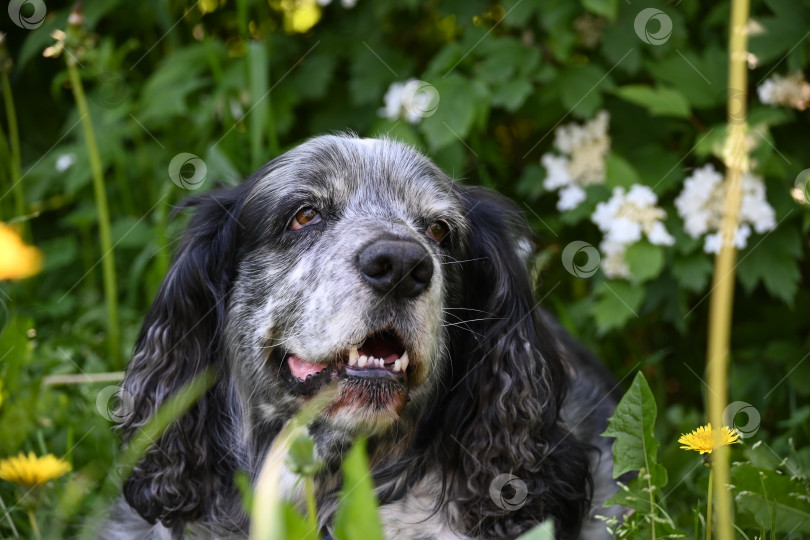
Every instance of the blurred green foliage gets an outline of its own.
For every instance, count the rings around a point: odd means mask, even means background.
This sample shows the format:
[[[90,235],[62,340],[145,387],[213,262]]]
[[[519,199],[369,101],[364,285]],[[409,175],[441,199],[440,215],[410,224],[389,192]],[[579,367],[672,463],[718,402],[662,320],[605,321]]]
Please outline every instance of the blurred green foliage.
[[[649,379],[659,412],[655,431],[669,479],[663,495],[670,515],[682,531],[693,531],[707,481],[691,456],[677,448],[676,437],[704,422],[702,377],[713,260],[685,230],[672,204],[690,171],[712,161],[721,169],[725,122],[729,2],[582,0],[443,0],[391,2],[360,0],[350,9],[336,1],[322,8],[303,0],[207,0],[203,2],[96,0],[85,4],[86,41],[75,51],[100,152],[110,206],[121,324],[120,358],[127,359],[141,320],[164,274],[184,219],[170,219],[171,207],[193,192],[170,179],[169,165],[180,152],[199,156],[207,171],[199,191],[237,183],[265,162],[312,135],[339,130],[398,138],[423,150],[460,181],[488,186],[518,200],[537,235],[536,294],[572,333],[600,355],[625,387],[638,369]],[[0,284],[0,392],[0,458],[22,449],[67,456],[75,472],[51,491],[40,519],[43,530],[72,537],[92,510],[109,503],[116,490],[105,481],[118,454],[107,402],[96,403],[105,383],[58,386],[42,383],[45,376],[116,371],[125,365],[108,354],[97,222],[88,154],[63,58],[43,58],[54,30],[66,28],[71,5],[49,0],[42,25],[24,30],[1,14],[6,47],[1,67],[8,75],[20,134],[21,178],[15,178],[8,108],[0,111],[0,220],[23,222],[29,240],[45,252],[45,270],[30,280]],[[779,495],[806,488],[810,455],[810,291],[808,287],[808,192],[790,195],[800,171],[808,168],[807,112],[759,103],[755,88],[771,75],[808,71],[810,0],[753,0],[752,13],[759,30],[751,37],[750,116],[754,170],[763,177],[778,226],[770,233],[753,236],[739,255],[729,398],[752,405],[759,416],[755,433],[734,451],[735,477],[747,494],[738,496],[737,522],[749,537],[769,531],[799,538],[804,527],[788,528],[807,511],[807,499],[779,503]],[[602,235],[588,218],[614,187],[636,183],[653,186],[676,244],[668,247],[640,244],[628,253],[631,280],[571,276],[559,261],[564,247],[576,239],[597,245]],[[611,144],[605,184],[587,187],[588,198],[577,210],[558,212],[555,195],[544,191],[540,156],[552,148],[554,130],[564,123],[588,121],[601,109],[609,111]],[[414,124],[381,116],[389,86],[413,78],[430,83],[440,98],[434,113]],[[663,11],[673,27],[663,44],[644,42],[633,23],[646,6]],[[25,516],[15,504],[21,491],[3,482],[0,493],[10,517],[0,516],[0,535],[29,534]],[[774,500],[790,517],[774,520]],[[21,207],[12,188],[19,180],[24,198]],[[184,178],[197,171],[187,161]]]

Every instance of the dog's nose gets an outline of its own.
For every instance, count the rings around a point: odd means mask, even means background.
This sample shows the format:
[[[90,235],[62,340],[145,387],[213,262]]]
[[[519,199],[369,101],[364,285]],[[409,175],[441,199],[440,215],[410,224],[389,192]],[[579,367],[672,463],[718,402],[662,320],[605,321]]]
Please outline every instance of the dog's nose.
[[[382,239],[373,242],[364,247],[357,255],[357,266],[362,277],[378,292],[385,294],[390,294],[397,298],[413,298],[419,295],[428,287],[434,270],[431,256],[425,248],[415,241],[405,240]]]

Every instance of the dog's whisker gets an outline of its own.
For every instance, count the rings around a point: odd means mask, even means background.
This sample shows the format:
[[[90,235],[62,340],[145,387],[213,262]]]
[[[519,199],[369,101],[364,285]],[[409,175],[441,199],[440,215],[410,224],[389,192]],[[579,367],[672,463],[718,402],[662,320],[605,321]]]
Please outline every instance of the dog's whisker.
[[[487,258],[485,257],[481,257],[479,258],[460,260],[455,260],[455,259],[448,261],[442,261],[440,264],[444,265],[449,264],[461,264],[469,262],[474,262],[482,260],[487,260]],[[448,257],[449,258],[453,259],[451,258],[453,257]]]

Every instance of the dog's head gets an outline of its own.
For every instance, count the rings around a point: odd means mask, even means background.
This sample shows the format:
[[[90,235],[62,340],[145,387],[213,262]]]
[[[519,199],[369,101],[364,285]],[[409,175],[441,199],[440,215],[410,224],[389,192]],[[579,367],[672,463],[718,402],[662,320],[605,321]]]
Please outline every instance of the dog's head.
[[[432,462],[445,478],[447,494],[463,509],[458,518],[479,532],[495,525],[504,513],[487,495],[491,480],[500,473],[525,474],[530,492],[525,509],[509,514],[513,523],[532,522],[538,514],[559,515],[569,531],[575,531],[587,502],[585,454],[558,428],[558,412],[565,390],[565,370],[550,335],[538,317],[525,261],[529,236],[514,207],[503,198],[484,189],[459,186],[416,150],[392,141],[328,136],[315,138],[269,163],[240,186],[190,199],[196,209],[181,246],[144,325],[124,384],[135,404],[122,425],[125,442],[152,417],[159,406],[196,374],[213,367],[219,381],[193,408],[170,427],[137,466],[123,489],[128,500],[147,520],[173,524],[241,512],[233,486],[233,471],[242,468],[255,473],[275,435],[303,404],[328,384],[336,385],[336,396],[311,426],[323,458],[338,455],[358,433],[377,438],[376,475],[390,477],[405,475],[396,455],[423,452],[416,462]]]
[[[460,260],[469,231],[467,212],[455,185],[427,159],[406,146],[387,141],[330,136],[315,138],[291,151],[272,164],[254,181],[238,218],[239,251],[229,298],[224,331],[228,361],[252,424],[285,416],[331,381],[337,381],[337,396],[323,416],[337,430],[379,432],[398,420],[406,408],[417,408],[424,403],[440,379],[447,347],[445,326],[452,306],[447,302],[460,287]]]

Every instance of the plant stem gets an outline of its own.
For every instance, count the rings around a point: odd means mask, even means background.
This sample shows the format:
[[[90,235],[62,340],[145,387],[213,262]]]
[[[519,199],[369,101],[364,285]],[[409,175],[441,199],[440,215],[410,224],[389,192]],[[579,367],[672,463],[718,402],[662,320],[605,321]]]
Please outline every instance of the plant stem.
[[[717,433],[721,432],[723,424],[722,415],[728,401],[728,371],[732,312],[734,296],[736,252],[733,241],[739,220],[742,175],[748,170],[748,157],[745,144],[747,104],[747,26],[749,10],[749,0],[732,0],[729,48],[729,82],[727,112],[728,116],[728,136],[724,150],[724,157],[727,170],[726,179],[726,194],[721,231],[722,245],[715,261],[709,319],[709,332],[707,356],[709,419]],[[719,540],[731,540],[734,536],[731,496],[730,491],[729,448],[721,445],[713,452],[711,464],[717,515],[717,531]]]
[[[118,305],[116,281],[115,262],[111,237],[110,218],[102,167],[95,135],[84,92],[80,77],[72,55],[67,55],[67,66],[72,89],[82,123],[91,167],[96,203],[99,219],[99,235],[101,247],[101,257],[107,316],[108,351],[111,357],[111,366],[119,367],[119,338]]]
[[[23,187],[21,181],[21,154],[18,127],[12,92],[7,72],[3,70],[1,79],[2,89],[4,100],[4,104],[8,121],[9,137],[9,143],[11,156],[9,169],[11,176],[12,187],[14,195],[15,210],[16,216],[22,216],[26,214]]]
[[[9,524],[12,532],[15,538],[19,538],[20,537],[13,520],[8,510],[6,505],[1,496],[0,497],[0,509],[2,509]]]
[[[712,532],[712,509],[713,475],[713,469],[710,468],[709,476],[708,491],[707,509],[706,518],[706,540],[711,540]]]
[[[313,530],[317,530],[318,525],[317,514],[317,508],[315,495],[314,480],[312,476],[305,476],[304,480],[306,493],[307,515],[308,521]]]
[[[33,536],[37,540],[41,540],[41,535],[36,519],[35,513],[33,508],[29,508],[27,512],[29,519]]]

